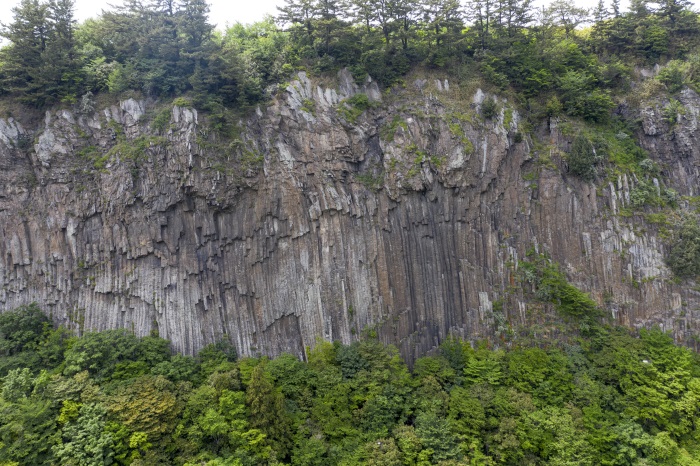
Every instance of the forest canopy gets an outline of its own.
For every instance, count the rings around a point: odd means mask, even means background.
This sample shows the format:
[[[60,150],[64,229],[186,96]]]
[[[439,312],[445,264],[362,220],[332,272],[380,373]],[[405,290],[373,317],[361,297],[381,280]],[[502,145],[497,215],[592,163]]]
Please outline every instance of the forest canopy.
[[[657,328],[633,333],[626,329],[593,324],[583,337],[568,329],[570,338],[553,340],[536,333],[521,334],[516,342],[497,349],[485,342],[473,344],[447,337],[433,355],[417,359],[410,370],[393,346],[386,346],[368,334],[351,345],[318,341],[314,349],[306,349],[305,362],[294,356],[238,358],[235,349],[225,341],[204,347],[196,357],[173,354],[167,341],[154,334],[140,339],[124,329],[74,336],[62,328],[53,329],[35,304],[0,313],[0,465],[66,464],[79,465],[298,465],[447,466],[476,465],[650,465],[700,465],[700,361],[696,352],[674,345],[670,336]]]
[[[130,0],[78,25],[73,16],[73,0],[22,0],[13,11],[13,21],[2,27],[1,35],[10,42],[0,52],[0,93],[34,107],[77,102],[87,93],[121,93],[132,90],[157,98],[190,93],[197,107],[217,113],[224,108],[246,109],[269,98],[275,87],[300,68],[320,74],[348,67],[358,81],[368,74],[385,86],[396,82],[415,66],[447,70],[458,76],[475,71],[497,89],[513,89],[524,103],[546,108],[545,113],[560,112],[594,121],[604,120],[613,106],[611,91],[626,86],[631,67],[686,58],[692,54],[698,38],[698,17],[687,0],[633,1],[628,11],[621,11],[618,0],[608,5],[602,1],[590,12],[563,0],[557,0],[544,8],[536,8],[530,0],[419,0],[286,0],[276,17],[249,26],[235,24],[224,31],[215,31],[209,20],[206,0]]]

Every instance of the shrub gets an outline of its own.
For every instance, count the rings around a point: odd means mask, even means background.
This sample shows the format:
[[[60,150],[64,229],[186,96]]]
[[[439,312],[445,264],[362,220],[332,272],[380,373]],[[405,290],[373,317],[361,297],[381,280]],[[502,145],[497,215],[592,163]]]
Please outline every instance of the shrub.
[[[373,107],[373,103],[369,99],[367,95],[362,93],[358,93],[342,102],[338,108],[339,113],[343,116],[345,120],[352,124],[356,122],[357,118],[369,108]]]
[[[607,120],[610,116],[610,112],[615,105],[609,93],[610,92],[595,89],[585,97],[582,115],[585,119],[597,122],[602,122]]]
[[[674,99],[670,99],[668,105],[663,108],[662,112],[663,114],[663,118],[670,126],[674,126],[680,120],[681,116],[685,114],[685,108],[679,101]]]
[[[685,220],[681,225],[671,249],[670,253],[667,259],[667,263],[675,275],[685,278],[700,276],[700,221],[696,216]]]
[[[481,105],[481,115],[486,119],[491,119],[498,114],[498,107],[497,103],[493,97],[489,97],[484,100]]]
[[[46,327],[49,323],[48,317],[41,311],[36,303],[20,307],[14,310],[0,314],[0,355],[6,356],[15,354],[28,349],[35,349],[39,343]]]
[[[555,117],[560,115],[563,111],[563,107],[558,97],[556,95],[549,98],[546,103],[545,110],[547,117]]]
[[[590,140],[582,134],[578,134],[574,140],[571,151],[568,157],[568,164],[571,172],[585,181],[592,181],[596,173],[596,166],[600,158],[597,154]]]
[[[662,206],[664,203],[664,199],[659,195],[659,191],[656,185],[654,185],[651,181],[639,180],[631,190],[630,193],[630,201],[633,206],[637,208],[643,207],[645,205],[649,205]]]
[[[685,84],[685,80],[682,65],[679,61],[673,60],[666,65],[658,74],[657,79],[665,85],[669,93],[674,94],[680,92]]]
[[[536,300],[552,303],[559,314],[567,317],[579,319],[593,319],[599,317],[600,312],[594,300],[586,293],[569,283],[564,273],[560,270],[558,265],[549,261],[543,254],[535,255],[531,260],[521,262],[521,272],[524,280],[534,285]]]
[[[160,110],[156,115],[153,120],[152,125],[153,129],[159,132],[163,132],[169,125],[171,120],[172,110],[169,106]]]

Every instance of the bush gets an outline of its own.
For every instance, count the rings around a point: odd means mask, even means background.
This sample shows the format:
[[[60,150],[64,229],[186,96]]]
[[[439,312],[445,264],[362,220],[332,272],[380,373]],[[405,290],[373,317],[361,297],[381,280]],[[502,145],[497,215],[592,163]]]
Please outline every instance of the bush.
[[[481,115],[486,119],[491,119],[498,114],[498,107],[497,103],[493,97],[489,97],[484,100],[481,105]]]
[[[663,200],[659,195],[657,187],[652,182],[643,180],[641,180],[630,190],[630,201],[633,207],[640,208],[646,205],[654,205],[659,206],[663,205]]]
[[[668,105],[663,108],[662,112],[664,121],[665,121],[672,127],[679,122],[681,116],[685,114],[685,108],[679,101],[674,99],[670,99]]]
[[[362,93],[358,93],[345,100],[339,105],[338,110],[345,120],[352,124],[354,124],[359,117],[368,109],[374,106],[373,102],[371,102],[366,94]]]
[[[172,110],[169,106],[160,110],[153,119],[152,126],[155,130],[162,133],[170,124],[172,112]]]
[[[535,297],[539,301],[552,303],[559,314],[570,318],[590,320],[600,316],[600,312],[594,300],[586,293],[571,285],[556,263],[551,263],[545,256],[540,254],[529,261],[522,261],[521,272],[524,280],[533,284],[536,288]]]
[[[590,140],[582,134],[578,134],[574,140],[571,151],[568,157],[569,170],[575,175],[586,181],[592,181],[596,173],[596,166],[600,158],[597,154]]]
[[[546,115],[549,117],[555,117],[560,115],[563,111],[563,107],[560,101],[556,95],[549,98],[546,103],[545,108]]]
[[[123,329],[116,329],[100,332],[90,332],[77,339],[65,353],[65,365],[64,374],[69,376],[85,370],[99,379],[122,379],[136,377],[145,374],[147,366],[153,366],[170,359],[169,341],[155,337],[148,337],[140,339],[133,334]]]
[[[565,110],[569,115],[583,118],[590,121],[599,122],[605,121],[609,118],[611,110],[615,105],[607,90],[602,90],[597,88],[598,84],[595,77],[589,73],[584,71],[569,70],[560,79],[559,86]]]
[[[700,221],[696,216],[683,222],[677,234],[669,255],[667,259],[667,264],[676,276],[685,278],[696,277],[700,275]]]
[[[615,105],[608,92],[595,89],[586,96],[583,102],[583,108],[581,114],[582,117],[588,120],[596,122],[605,122],[610,116],[610,112]]]
[[[36,349],[41,339],[45,329],[49,324],[49,318],[41,311],[36,303],[29,304],[31,305],[22,306],[14,310],[0,314],[0,355],[7,356],[16,354],[25,350],[31,350]]]
[[[681,91],[685,84],[684,73],[682,69],[682,65],[679,61],[673,60],[666,65],[658,74],[657,79],[665,85],[669,93],[674,94]]]

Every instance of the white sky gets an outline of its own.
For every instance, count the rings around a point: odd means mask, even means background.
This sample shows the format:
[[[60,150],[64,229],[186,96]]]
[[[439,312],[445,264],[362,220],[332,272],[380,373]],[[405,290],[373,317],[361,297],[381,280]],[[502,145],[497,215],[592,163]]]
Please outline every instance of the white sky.
[[[259,21],[267,14],[277,15],[276,6],[284,5],[284,0],[209,0],[210,8],[210,21],[220,28],[226,27],[226,23],[232,24],[236,22],[249,23]],[[109,4],[121,5],[122,0],[75,0],[75,16],[78,21],[82,21],[88,18],[98,16],[103,9],[107,10],[111,9]],[[21,2],[18,0],[0,0],[0,22],[7,24],[12,20],[12,8]]]
[[[267,14],[277,15],[276,6],[284,5],[284,0],[209,0],[211,10],[210,19],[219,28],[224,28],[227,23],[232,24],[237,22],[250,23],[261,20]],[[121,4],[121,0],[75,0],[75,15],[77,20],[81,21],[88,18],[98,16],[103,9],[110,9],[109,4]],[[20,3],[19,0],[0,0],[0,21],[6,24],[12,21],[12,8]],[[592,7],[597,4],[597,0],[576,0],[577,6]],[[536,0],[536,3],[550,3],[550,0]],[[606,0],[607,4],[611,4],[610,0]],[[693,0],[697,4],[700,0]],[[623,4],[628,3],[623,0]]]

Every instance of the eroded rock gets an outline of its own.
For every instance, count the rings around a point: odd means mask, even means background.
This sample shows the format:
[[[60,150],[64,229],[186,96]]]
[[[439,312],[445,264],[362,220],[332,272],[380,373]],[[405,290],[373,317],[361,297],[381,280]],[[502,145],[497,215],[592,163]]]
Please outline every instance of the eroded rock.
[[[480,90],[457,110],[427,92],[417,96],[415,88],[383,98],[373,80],[358,86],[348,71],[342,71],[335,86],[326,87],[302,74],[279,97],[240,124],[240,141],[222,151],[203,118],[190,108],[173,107],[170,129],[156,136],[144,119],[147,103],[130,100],[83,118],[65,112],[50,114],[42,126],[28,130],[39,137],[32,154],[12,147],[22,129],[14,120],[0,121],[0,309],[36,301],[59,322],[82,331],[124,327],[144,336],[155,329],[181,352],[192,353],[216,339],[229,338],[242,355],[292,353],[302,357],[318,336],[348,343],[359,338],[365,328],[375,327],[382,342],[395,343],[409,360],[434,348],[450,332],[468,339],[496,338],[496,312],[515,329],[537,321],[523,296],[514,290],[518,266],[530,248],[546,252],[563,267],[572,282],[590,293],[619,322],[630,325],[660,324],[682,342],[698,331],[699,294],[674,284],[663,261],[666,247],[651,230],[641,232],[627,219],[614,215],[628,203],[633,181],[624,177],[600,190],[548,167],[536,171],[529,138],[515,142],[519,114],[500,99],[501,113],[486,123],[477,118],[478,107],[487,95]],[[660,130],[664,122],[656,110],[644,113],[644,144],[651,156],[672,168],[671,186],[684,195],[698,190],[698,141],[691,109],[672,139]],[[349,120],[338,107],[343,99],[362,91],[381,104]],[[421,82],[449,99],[457,85],[431,79]],[[138,140],[144,151],[127,157],[113,147]],[[683,105],[697,110],[700,97],[684,94]],[[677,144],[692,148],[680,159]],[[523,173],[538,173],[536,181],[525,181]],[[557,129],[545,136],[557,142]]]

